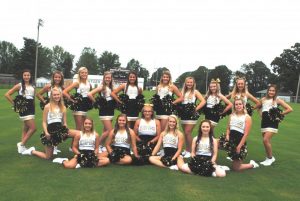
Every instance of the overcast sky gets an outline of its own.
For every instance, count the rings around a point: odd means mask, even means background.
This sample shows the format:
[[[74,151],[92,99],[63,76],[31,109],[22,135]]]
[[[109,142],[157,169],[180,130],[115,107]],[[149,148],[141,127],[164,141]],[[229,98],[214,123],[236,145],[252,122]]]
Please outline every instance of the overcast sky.
[[[156,67],[168,67],[175,78],[184,72],[195,70],[201,65],[211,68],[220,65],[225,65],[233,71],[238,70],[242,64],[261,60],[269,67],[272,60],[281,54],[283,50],[289,48],[297,42],[300,42],[300,0],[187,0],[183,1],[169,0],[88,0],[84,1],[70,0],[0,0],[1,5],[0,20],[0,41],[9,41],[16,45],[19,49],[23,47],[23,37],[36,39],[37,31],[37,23],[39,18],[44,19],[44,26],[40,30],[40,41],[42,45],[51,48],[55,45],[61,46],[75,56],[76,63],[84,46],[96,49],[99,57],[103,51],[107,50],[119,55],[121,64],[125,67],[130,59],[135,58],[152,73]]]

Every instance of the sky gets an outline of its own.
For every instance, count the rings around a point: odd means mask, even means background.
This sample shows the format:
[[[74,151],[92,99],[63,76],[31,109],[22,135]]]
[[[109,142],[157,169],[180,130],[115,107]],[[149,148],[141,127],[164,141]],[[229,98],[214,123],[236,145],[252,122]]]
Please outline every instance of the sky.
[[[241,66],[258,60],[263,62],[269,67],[273,59],[300,40],[300,1],[296,0],[179,0],[89,0],[82,1],[74,0],[0,0],[1,9],[0,16],[0,41],[7,41],[12,43],[20,50],[23,46],[23,37],[31,38],[36,40],[38,19],[44,20],[44,26],[40,28],[40,35],[39,42],[44,46],[51,48],[57,44],[75,56],[74,64],[77,62],[83,48],[88,47],[95,48],[99,57],[103,51],[110,51],[119,55],[122,68],[127,66],[128,61],[133,58],[137,60],[152,73],[159,67],[166,67],[170,69],[174,79],[186,71],[195,71],[200,65],[212,69],[219,65],[225,65],[232,71],[239,70]]]

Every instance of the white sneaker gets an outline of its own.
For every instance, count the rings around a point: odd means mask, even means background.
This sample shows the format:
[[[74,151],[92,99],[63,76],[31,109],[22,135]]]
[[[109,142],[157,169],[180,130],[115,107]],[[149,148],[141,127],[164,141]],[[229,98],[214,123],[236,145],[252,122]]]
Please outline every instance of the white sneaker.
[[[57,163],[62,164],[63,162],[64,161],[69,159],[67,158],[55,158],[55,160],[54,158],[52,162],[55,163]]]
[[[230,168],[227,166],[223,166],[219,165],[218,167],[226,171],[230,171]]]
[[[164,150],[162,149],[156,154],[159,156],[163,156],[164,154]]]
[[[18,153],[20,153],[20,154],[26,150],[27,149],[24,144],[23,146],[20,141],[18,144],[17,142]]]
[[[230,157],[226,157],[227,160],[232,161],[233,161]]]
[[[102,145],[99,145],[98,152],[98,153],[102,153]]]
[[[32,151],[36,150],[35,149],[35,147],[30,147],[30,148],[22,152],[22,155],[32,155]]]
[[[105,146],[102,146],[101,151],[103,152],[107,152],[107,150]]]
[[[214,171],[212,174],[212,177],[216,177],[216,173]]]
[[[250,164],[253,165],[253,168],[258,168],[259,166],[254,160],[250,160]]]
[[[275,163],[275,159],[273,156],[271,159],[267,158],[264,160],[266,161],[260,162],[260,164],[266,166],[270,166],[274,161]]]
[[[59,150],[57,146],[54,146],[54,151],[55,149],[58,154],[59,152],[60,154],[61,150]]]
[[[183,156],[185,156],[186,152],[186,150],[185,150],[180,154]]]
[[[177,165],[173,165],[169,167],[169,169],[174,170],[178,170],[178,166]]]
[[[77,164],[75,167],[76,169],[81,168],[80,164]]]
[[[186,150],[184,157],[185,158],[190,158],[191,157],[191,153],[187,151]]]

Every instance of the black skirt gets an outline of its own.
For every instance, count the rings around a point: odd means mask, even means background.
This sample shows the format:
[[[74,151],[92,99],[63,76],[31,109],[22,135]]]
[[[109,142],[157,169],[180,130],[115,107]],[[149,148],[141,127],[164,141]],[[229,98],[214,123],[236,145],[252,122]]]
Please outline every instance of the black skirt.
[[[111,101],[107,101],[105,107],[100,107],[99,112],[99,116],[114,116],[114,111],[116,104],[117,103],[113,100],[109,100]]]
[[[229,142],[227,146],[227,152],[229,157],[233,160],[244,160],[246,157],[248,152],[247,149],[247,144],[245,141],[245,143],[241,148],[240,153],[238,153],[236,152],[236,148],[239,144],[243,137],[243,133],[237,132],[239,131],[231,130],[230,129]]]
[[[95,153],[94,150],[79,150],[80,152],[81,153],[77,155],[77,163],[80,164],[81,167],[86,168],[90,168],[97,167],[99,161],[98,157]]]
[[[215,114],[213,111],[215,110],[212,108],[205,108],[205,119],[218,123],[220,119],[220,115],[219,114]]]
[[[19,113],[20,117],[23,117],[31,115],[35,115],[35,112],[34,99],[27,99],[26,110],[21,112],[21,110]]]
[[[172,160],[173,155],[174,156],[178,149],[176,148],[166,147],[162,150],[164,150],[164,156],[161,157],[161,161],[165,166],[169,167],[173,165],[176,165],[177,163],[177,158],[174,160]]]
[[[262,115],[261,128],[271,128],[278,129],[279,123],[279,121],[271,121],[270,119],[267,111],[263,112]]]
[[[188,166],[193,173],[198,175],[205,176],[212,176],[212,174],[215,170],[211,161],[211,156],[199,155],[197,155],[193,158],[191,158],[188,164]]]

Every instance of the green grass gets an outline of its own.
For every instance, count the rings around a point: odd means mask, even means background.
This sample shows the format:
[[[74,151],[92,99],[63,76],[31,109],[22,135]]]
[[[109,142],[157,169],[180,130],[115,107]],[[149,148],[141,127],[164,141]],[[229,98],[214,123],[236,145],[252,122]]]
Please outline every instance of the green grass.
[[[280,126],[279,133],[273,138],[272,143],[276,160],[275,164],[270,167],[261,167],[257,169],[248,170],[241,173],[229,172],[225,178],[217,179],[183,174],[179,172],[147,165],[142,167],[110,165],[104,168],[67,170],[57,164],[31,156],[23,156],[17,153],[16,143],[20,141],[22,122],[18,119],[18,115],[11,110],[10,106],[2,95],[7,91],[1,88],[0,93],[0,134],[1,138],[0,143],[1,170],[0,175],[0,200],[144,200],[243,200],[296,200],[300,198],[299,187],[299,178],[298,170],[300,163],[299,150],[298,145],[300,144],[299,135],[300,104],[291,104],[295,111],[287,116]],[[253,125],[248,142],[249,153],[246,161],[253,159],[257,161],[263,160],[265,156],[260,130],[260,120],[256,112],[253,118]],[[39,137],[42,130],[41,123],[41,111],[36,100],[36,123],[38,130],[30,140],[28,146],[34,146],[39,150],[43,149]],[[67,150],[71,142],[67,141],[58,147],[63,151],[58,157],[73,157]],[[94,110],[88,114],[95,120],[97,132],[101,133],[102,127],[99,120],[97,111]],[[225,152],[219,151],[218,164],[230,166],[230,162],[225,159]],[[225,129],[227,119],[222,119],[216,130],[216,136],[220,135]],[[74,122],[70,111],[68,111],[68,126],[74,129]],[[150,97],[149,92],[145,95]],[[196,134],[196,128],[193,133]]]

